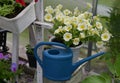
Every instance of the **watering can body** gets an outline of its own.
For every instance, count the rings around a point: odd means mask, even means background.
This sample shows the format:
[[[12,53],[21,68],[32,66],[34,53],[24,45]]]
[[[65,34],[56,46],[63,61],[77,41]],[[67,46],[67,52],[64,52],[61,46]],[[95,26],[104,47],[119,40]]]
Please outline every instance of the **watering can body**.
[[[79,61],[78,62],[73,64],[72,61],[73,56],[72,51],[71,49],[67,47],[63,44],[54,42],[41,42],[35,46],[34,51],[35,57],[38,62],[42,68],[43,69],[43,73],[44,77],[45,77],[51,80],[61,81],[68,80],[70,79],[72,74],[79,66],[85,62],[90,60],[94,58],[103,54],[105,53],[103,52],[99,53],[92,56]],[[42,52],[43,57],[42,60],[38,57],[37,49],[41,46],[43,45],[55,45],[60,46],[65,48],[67,49],[60,49],[54,48],[48,49]]]
[[[72,54],[69,50],[69,52],[65,50],[61,49],[54,49],[56,48],[52,49],[46,50],[43,52],[43,73],[45,77],[50,79],[53,80],[66,80],[70,78],[71,74],[70,72],[72,71],[70,70],[72,66],[71,67],[72,61]],[[50,53],[51,52],[53,53]]]

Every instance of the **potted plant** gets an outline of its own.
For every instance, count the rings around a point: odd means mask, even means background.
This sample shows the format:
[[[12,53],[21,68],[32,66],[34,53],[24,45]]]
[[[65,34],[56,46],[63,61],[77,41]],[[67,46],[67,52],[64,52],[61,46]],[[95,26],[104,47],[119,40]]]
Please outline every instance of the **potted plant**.
[[[14,33],[20,33],[27,27],[36,19],[34,6],[35,4],[35,2],[33,1],[27,4],[28,3],[23,1],[25,0],[1,0],[0,3],[0,24],[1,28],[5,29]]]
[[[29,44],[27,45],[26,46],[26,52],[29,64],[30,67],[36,68],[36,60],[34,56],[34,51],[33,53],[34,48],[30,46],[32,45]]]
[[[111,33],[106,29],[108,28],[103,27],[102,22],[101,24],[100,18],[97,14],[97,16],[93,16],[92,13],[91,13],[87,11],[84,12],[79,10],[78,8],[75,8],[74,11],[70,11],[69,9],[63,9],[63,6],[60,4],[58,5],[54,8],[51,7],[53,6],[47,6],[45,9],[45,21],[50,22],[54,24],[52,29],[50,31],[54,37],[55,38],[54,41],[63,43],[69,47],[73,47],[73,48],[89,41],[96,43],[96,46],[100,48],[104,46],[110,39],[111,37]],[[73,54],[74,56],[74,53]]]

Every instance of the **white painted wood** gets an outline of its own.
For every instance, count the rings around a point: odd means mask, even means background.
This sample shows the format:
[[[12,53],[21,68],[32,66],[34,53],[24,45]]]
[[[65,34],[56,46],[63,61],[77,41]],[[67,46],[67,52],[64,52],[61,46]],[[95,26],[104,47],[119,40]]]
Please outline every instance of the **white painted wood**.
[[[39,26],[36,25],[36,35],[37,43],[41,42],[42,40],[43,42],[43,30],[42,32],[43,29]],[[43,83],[43,76],[42,69],[38,63],[37,64],[37,83]],[[39,48],[41,49],[38,49],[38,54],[41,59],[42,57],[42,52],[43,48]]]
[[[44,16],[44,12],[43,8],[44,10],[43,5],[43,0],[38,0],[38,2],[36,2],[35,7],[35,9],[37,21],[43,22],[44,18],[43,20]]]
[[[34,47],[36,43],[35,31],[34,28],[35,30],[34,25],[30,25],[29,28],[29,41],[30,45],[34,48]]]
[[[35,13],[35,9],[34,8],[35,2],[34,1],[32,2],[21,12],[15,17],[13,18],[9,18],[11,19],[4,17],[0,16],[0,27],[4,29],[13,32],[11,33],[15,33],[18,34],[22,32],[34,21],[35,21],[36,18]]]
[[[18,62],[19,50],[19,35],[14,33],[13,34],[13,38],[12,43],[13,41],[12,46],[13,46],[12,49],[12,63],[16,63],[18,66]],[[18,76],[16,76],[15,79],[18,83]],[[17,68],[18,70],[18,67]]]
[[[37,21],[36,22],[35,20],[34,25],[36,29],[35,33],[36,31],[36,37],[37,43],[38,43],[44,40],[44,31],[43,27],[46,28],[47,26],[48,29],[52,27],[53,25],[48,23]],[[37,74],[35,74],[36,79],[35,77],[35,83],[42,83],[43,81],[42,69],[38,63],[37,64]],[[43,48],[40,48],[38,54],[39,52],[39,57],[42,58],[42,54],[41,56]],[[36,82],[36,80],[37,80],[37,81]]]
[[[12,46],[13,46],[12,49],[12,63],[17,63],[18,65],[18,61],[19,51],[19,35],[18,34],[14,34],[13,32],[13,38],[12,43],[13,41]]]
[[[47,29],[50,29],[54,26],[52,25],[54,24],[45,22],[35,21],[34,24],[37,25],[41,26]]]
[[[35,8],[36,16],[37,20],[41,22],[43,22],[43,14],[44,16],[43,9],[43,0],[38,0],[38,2],[36,2]],[[41,27],[36,25],[36,35],[37,43],[41,41],[43,41],[44,37],[43,39],[44,35],[44,29]],[[43,74],[42,69],[38,63],[37,64],[37,82],[35,83],[43,83]],[[43,56],[42,55],[42,48],[37,51],[39,51],[38,54],[39,52],[39,57]]]
[[[43,20],[44,16],[44,12],[43,8],[44,10],[43,5],[43,0],[38,0],[38,1],[35,6],[36,11],[36,15],[37,21],[34,22],[34,23],[36,27],[36,37],[37,43],[42,42],[40,41],[44,41],[44,28],[42,27],[51,27],[54,25],[47,23],[46,24]],[[37,77],[36,75],[37,79],[36,78],[37,82],[35,83],[43,83],[43,74],[42,69],[38,63],[37,64]],[[41,48],[37,51],[39,51],[38,54],[39,52],[39,57],[42,58],[42,52],[43,48]]]

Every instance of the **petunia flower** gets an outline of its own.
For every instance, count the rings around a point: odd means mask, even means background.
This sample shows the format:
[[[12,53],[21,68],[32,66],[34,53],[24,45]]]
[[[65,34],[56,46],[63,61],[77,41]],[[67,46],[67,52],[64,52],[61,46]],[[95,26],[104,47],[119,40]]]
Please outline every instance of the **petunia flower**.
[[[16,63],[12,63],[11,67],[11,71],[14,72],[16,72],[17,68],[17,64]]]
[[[50,14],[46,14],[45,16],[45,20],[51,22],[53,19],[52,15]]]
[[[70,33],[66,33],[63,35],[63,39],[66,41],[70,41],[68,40],[72,39],[72,34]]]
[[[111,36],[109,33],[103,33],[101,36],[102,41],[109,41]]]
[[[4,58],[5,60],[9,60],[9,55],[5,55]]]
[[[35,2],[38,2],[38,0],[35,0]]]
[[[76,45],[78,45],[80,41],[79,38],[74,38],[73,40],[73,44]]]
[[[0,53],[0,59],[3,59],[4,58],[3,53]]]
[[[18,3],[25,7],[26,5],[24,1],[25,0],[16,0],[16,3]]]

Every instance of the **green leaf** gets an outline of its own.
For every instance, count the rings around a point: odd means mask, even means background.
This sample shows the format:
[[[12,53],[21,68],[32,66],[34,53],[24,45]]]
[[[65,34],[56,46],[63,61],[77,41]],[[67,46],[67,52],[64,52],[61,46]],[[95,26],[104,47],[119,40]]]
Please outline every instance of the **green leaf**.
[[[108,69],[109,67],[110,73],[111,71],[113,75],[115,72],[114,64],[113,64],[111,60],[109,60],[105,62],[107,62]]]
[[[106,81],[106,83],[111,83],[111,79],[112,79],[108,73],[102,73],[101,75]]]
[[[5,16],[11,13],[13,13],[14,7],[13,5],[5,5],[1,7],[0,8],[0,14],[1,16]]]
[[[81,83],[107,83],[105,79],[101,76],[97,75],[94,75],[90,76],[83,80]]]
[[[119,76],[120,78],[120,52],[118,56],[117,54],[117,58],[116,61],[114,65],[116,72],[117,76]]]

